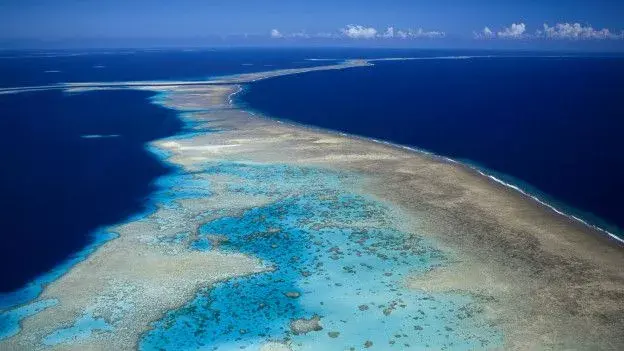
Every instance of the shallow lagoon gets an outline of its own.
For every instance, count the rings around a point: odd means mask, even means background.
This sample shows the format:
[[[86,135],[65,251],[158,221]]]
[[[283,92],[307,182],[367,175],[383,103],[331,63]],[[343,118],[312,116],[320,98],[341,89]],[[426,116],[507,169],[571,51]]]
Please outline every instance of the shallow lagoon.
[[[278,165],[274,166],[226,163],[206,167],[207,174],[235,177],[229,191],[270,197],[278,200],[265,206],[251,209],[240,215],[220,218],[203,225],[194,249],[238,251],[259,257],[273,268],[271,272],[231,280],[200,292],[193,301],[154,324],[155,329],[146,334],[141,343],[141,349],[257,349],[268,340],[289,341],[293,349],[360,349],[368,342],[385,348],[408,349],[471,349],[501,343],[501,335],[478,320],[478,309],[467,296],[409,291],[403,285],[403,279],[409,272],[424,272],[445,262],[446,258],[423,238],[396,230],[396,218],[387,206],[375,200],[349,191],[344,187],[358,176],[318,169]],[[289,325],[294,319],[320,317],[321,330],[297,334]],[[216,236],[222,237],[217,248],[210,244]]]

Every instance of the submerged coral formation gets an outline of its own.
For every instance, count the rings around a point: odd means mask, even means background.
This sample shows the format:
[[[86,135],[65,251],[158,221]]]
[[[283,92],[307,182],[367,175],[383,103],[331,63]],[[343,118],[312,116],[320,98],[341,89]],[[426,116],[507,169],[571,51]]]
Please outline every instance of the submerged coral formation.
[[[191,302],[182,308],[171,312],[146,335],[141,344],[141,349],[193,349],[203,347],[224,349],[257,348],[268,340],[281,340],[298,349],[343,349],[360,345],[368,341],[399,349],[428,347],[432,349],[472,349],[501,343],[501,337],[495,328],[489,328],[476,314],[470,321],[460,317],[463,310],[474,308],[469,297],[455,294],[430,294],[407,289],[402,282],[410,273],[424,272],[444,262],[443,255],[419,235],[399,231],[394,223],[401,221],[388,207],[373,198],[351,193],[345,185],[359,182],[358,175],[305,167],[228,163],[218,163],[207,167],[204,172],[228,179],[228,192],[271,198],[269,204],[250,209],[236,216],[225,216],[203,224],[200,228],[197,240],[218,233],[228,238],[219,248],[228,251],[241,252],[261,259],[274,267],[270,272],[229,280],[201,293]],[[326,328],[340,334],[340,339],[322,333],[314,334]],[[362,304],[371,305],[370,311],[357,308]]]

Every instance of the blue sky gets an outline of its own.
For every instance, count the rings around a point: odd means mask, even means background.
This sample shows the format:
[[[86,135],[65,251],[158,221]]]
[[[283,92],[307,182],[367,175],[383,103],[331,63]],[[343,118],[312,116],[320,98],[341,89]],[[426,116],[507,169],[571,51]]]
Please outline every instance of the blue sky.
[[[605,45],[622,46],[624,23],[624,1],[612,0],[436,0],[359,0],[320,0],[312,1],[290,0],[179,0],[175,1],[165,0],[0,0],[0,39],[6,42],[23,40],[40,41],[79,40],[83,41],[114,40],[129,42],[150,39],[152,43],[189,42],[218,42],[240,44],[271,43],[277,45],[298,44],[303,45],[307,42],[347,43],[357,41],[364,46],[385,41],[415,46],[434,43],[476,42],[473,45],[497,45],[490,42],[499,39],[519,39],[523,41],[550,39],[565,40],[576,39],[609,41]],[[544,30],[544,24],[549,26],[550,30]]]

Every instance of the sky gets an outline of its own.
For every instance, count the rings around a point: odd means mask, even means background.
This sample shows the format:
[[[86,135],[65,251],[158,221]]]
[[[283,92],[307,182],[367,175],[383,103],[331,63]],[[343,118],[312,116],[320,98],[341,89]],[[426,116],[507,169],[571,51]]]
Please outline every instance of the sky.
[[[575,46],[624,47],[624,1],[618,0],[361,0],[318,0],[312,1],[290,0],[54,0],[0,0],[0,47],[28,43],[32,45],[51,43],[78,43],[84,45],[104,43],[126,45],[152,43],[149,45],[193,44],[270,45],[320,45],[324,44],[370,46],[486,46]]]

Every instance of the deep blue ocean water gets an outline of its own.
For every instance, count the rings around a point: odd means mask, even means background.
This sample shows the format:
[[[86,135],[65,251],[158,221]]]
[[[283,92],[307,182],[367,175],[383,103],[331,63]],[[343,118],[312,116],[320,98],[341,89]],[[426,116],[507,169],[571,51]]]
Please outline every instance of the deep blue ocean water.
[[[134,91],[108,91],[69,95],[56,91],[9,95],[0,95],[0,148],[4,150],[3,171],[0,175],[0,225],[2,229],[0,262],[3,272],[0,282],[0,291],[9,291],[20,287],[36,276],[51,269],[90,243],[91,238],[88,234],[103,225],[115,223],[144,210],[145,199],[153,190],[152,182],[169,169],[143,147],[146,142],[179,132],[182,125],[175,112],[149,103],[150,93]],[[101,134],[108,137],[93,137]]]
[[[255,82],[239,98],[249,108],[277,118],[379,139],[419,148],[473,164],[508,181],[518,184],[559,207],[614,231],[624,227],[624,150],[621,139],[624,133],[624,58],[612,56],[574,57],[535,57],[526,54],[521,57],[422,60],[395,62],[377,62],[375,67],[310,73]]]
[[[284,68],[313,66],[327,63],[306,60],[309,56],[308,52],[297,50],[283,52],[271,50],[222,49],[224,50],[179,51],[104,51],[82,52],[69,51],[49,52],[12,52],[0,53],[0,87],[40,85],[62,82],[86,82],[148,80],[201,80],[213,76],[253,72]]]
[[[200,80],[216,76],[254,72],[285,68],[296,68],[331,64],[338,60],[349,58],[424,57],[464,55],[481,55],[530,56],[536,54],[528,52],[498,52],[442,50],[386,49],[330,48],[296,49],[230,48],[232,49],[194,50],[126,50],[108,51],[102,50],[80,51],[0,51],[0,87],[10,87],[49,84],[63,82],[85,82],[147,80]]]
[[[8,87],[49,84],[63,82],[86,82],[142,80],[200,80],[216,76],[264,71],[276,69],[306,67],[331,64],[323,59],[336,59],[368,57],[398,57],[414,55],[436,56],[443,53],[438,51],[422,51],[390,49],[371,50],[359,49],[260,49],[233,49],[197,50],[137,50],[105,51],[101,50],[85,51],[36,51],[0,52],[0,87]]]

